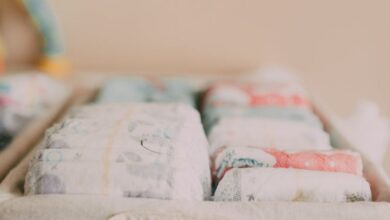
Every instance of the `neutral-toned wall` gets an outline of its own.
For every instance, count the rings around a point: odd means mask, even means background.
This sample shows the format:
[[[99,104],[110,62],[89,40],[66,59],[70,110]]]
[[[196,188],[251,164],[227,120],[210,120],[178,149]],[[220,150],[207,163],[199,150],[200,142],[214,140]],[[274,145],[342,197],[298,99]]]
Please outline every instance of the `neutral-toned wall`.
[[[214,73],[229,74],[246,71],[272,64],[288,66],[301,74],[310,90],[322,98],[332,109],[341,114],[349,113],[358,99],[364,98],[378,102],[385,113],[390,117],[390,12],[390,1],[382,0],[363,1],[357,0],[319,1],[307,0],[285,1],[245,0],[157,0],[153,1],[119,0],[114,1],[100,0],[50,0],[60,22],[66,41],[69,55],[76,70],[87,70],[133,72],[153,72]],[[15,8],[14,0],[0,0],[6,3],[2,8],[2,26],[4,37],[9,47],[9,61],[13,66],[31,63],[39,48],[37,43],[32,46],[29,42],[37,42],[37,38],[22,13]]]

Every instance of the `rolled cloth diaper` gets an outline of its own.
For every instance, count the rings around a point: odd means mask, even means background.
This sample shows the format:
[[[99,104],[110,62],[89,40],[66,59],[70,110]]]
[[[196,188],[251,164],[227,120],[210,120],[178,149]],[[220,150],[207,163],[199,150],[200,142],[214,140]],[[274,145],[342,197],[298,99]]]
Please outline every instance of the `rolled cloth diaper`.
[[[285,107],[281,108],[277,107],[271,107],[267,106],[263,107],[257,107],[235,106],[228,107],[226,106],[222,106],[220,107],[205,107],[204,112],[203,119],[205,128],[208,130],[217,123],[223,118],[230,117],[246,117],[251,119],[256,118],[264,118],[279,119],[289,121],[294,121],[303,122],[314,128],[322,129],[323,125],[317,116],[313,114],[311,110],[307,109],[291,107]]]
[[[224,117],[214,126],[209,133],[208,137],[210,145],[210,154],[213,155],[218,148],[226,146],[235,147],[233,146],[241,147],[250,146],[266,148],[273,148],[283,150],[331,150],[329,135],[320,129],[314,129],[303,122],[289,121],[279,119],[261,118],[229,117]]]
[[[82,107],[74,111],[61,123],[55,126],[47,132],[42,148],[37,153],[32,161],[26,178],[25,189],[25,194],[89,194],[170,199],[201,200],[210,196],[211,185],[207,147],[207,141],[202,128],[198,112],[188,105],[176,104],[105,104]]]
[[[343,202],[366,201],[371,200],[371,193],[369,184],[363,177],[351,174],[294,169],[274,168],[243,168],[229,170],[218,185],[214,198],[217,201],[293,201],[316,202]]]
[[[186,81],[178,79],[162,79],[141,77],[137,77],[123,77],[111,79],[111,80],[104,84],[98,97],[96,102],[103,103],[128,102],[175,102],[186,103],[191,105],[195,105],[194,95],[194,91],[191,85]]]
[[[314,126],[320,127],[322,126],[317,117],[313,114],[310,102],[306,95],[305,90],[298,84],[294,82],[268,82],[248,83],[226,82],[213,84],[206,93],[203,103],[204,118],[205,124],[207,128],[211,126],[223,117],[239,116],[246,117],[262,117],[279,118],[287,120],[293,120],[302,121]]]
[[[289,152],[266,148],[244,147],[239,148],[225,147],[227,148],[222,148],[213,160],[214,162],[212,172],[217,181],[223,178],[224,174],[228,171],[233,168],[260,167],[289,168],[323,171],[348,173],[361,176],[362,174],[362,161],[360,155],[354,152],[337,150],[329,151],[309,151]]]
[[[251,107],[262,106],[287,107],[291,106],[305,108],[311,108],[310,103],[307,97],[306,92],[298,83],[292,82],[261,82],[251,83],[229,82],[218,82],[211,86],[207,92],[205,97],[204,104],[207,106],[247,106]]]

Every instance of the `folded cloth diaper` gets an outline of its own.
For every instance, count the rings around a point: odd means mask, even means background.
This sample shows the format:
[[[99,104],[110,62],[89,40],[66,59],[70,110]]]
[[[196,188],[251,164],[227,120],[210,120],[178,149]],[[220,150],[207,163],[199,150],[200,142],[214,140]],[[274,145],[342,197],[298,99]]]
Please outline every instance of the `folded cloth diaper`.
[[[329,151],[307,151],[289,152],[266,148],[245,147],[237,148],[228,147],[224,148],[221,148],[213,160],[212,172],[217,182],[222,178],[226,172],[233,168],[260,167],[289,168],[323,171],[348,173],[361,176],[362,174],[362,160],[359,154],[354,152],[337,150]]]
[[[207,130],[216,123],[223,117],[239,116],[244,117],[262,117],[277,118],[287,120],[293,120],[302,121],[316,127],[323,127],[318,118],[313,114],[310,102],[304,90],[299,84],[292,82],[277,82],[255,83],[226,83],[217,83],[211,86],[209,90],[207,91],[203,100],[204,123]]]
[[[366,201],[371,200],[371,193],[369,184],[363,177],[355,175],[343,173],[327,172],[306,170],[277,168],[242,168],[229,170],[218,185],[214,198],[217,201],[293,201],[316,202],[343,202]]]
[[[206,94],[203,105],[213,107],[220,106],[244,106],[253,107],[262,106],[285,107],[292,107],[310,108],[310,102],[307,97],[306,92],[297,82],[279,82],[276,81],[272,82],[243,83],[235,82],[220,82],[210,86]]]
[[[233,147],[235,146],[240,147],[251,146],[265,148],[273,148],[283,150],[297,151],[302,150],[331,150],[329,135],[321,129],[315,129],[302,122],[281,120],[281,119],[262,118],[228,117],[224,117],[214,126],[209,133],[208,137],[210,145],[210,155],[213,155],[220,147],[227,146]]]
[[[56,104],[65,97],[68,92],[66,86],[57,81],[54,80],[43,74],[32,72],[33,73],[17,74],[8,75],[0,77],[0,123],[1,145],[5,146],[10,142],[13,136],[23,129],[25,125],[26,125],[35,118],[38,117],[51,107]]]
[[[162,161],[154,161],[149,160],[143,164],[140,162],[134,166],[135,162],[112,162],[108,164],[95,162],[59,162],[61,163],[41,162],[35,163],[31,168],[36,174],[27,177],[31,183],[36,183],[26,194],[85,194],[104,195],[126,197],[137,197],[167,199],[196,200],[203,200],[203,190],[198,176],[188,174],[192,172],[190,165],[184,165],[181,167],[175,167]]]
[[[265,118],[280,119],[288,121],[298,121],[303,122],[314,128],[322,129],[322,124],[318,117],[314,115],[312,111],[308,109],[292,107],[286,107],[282,108],[278,107],[251,107],[233,106],[229,107],[225,106],[219,106],[217,107],[206,107],[203,112],[203,119],[205,128],[208,130],[217,123],[223,118],[228,117],[237,117],[258,118]]]
[[[48,131],[41,149],[37,153],[31,163],[25,183],[25,194],[90,194],[171,199],[201,200],[210,196],[211,186],[209,163],[207,151],[207,141],[201,125],[198,112],[188,105],[178,104],[102,104],[82,107],[72,112],[65,120]]]
[[[164,79],[137,77],[123,77],[119,78],[115,78],[110,80],[104,84],[96,101],[100,103],[131,102],[177,102],[186,103],[191,105],[195,105],[194,94],[194,90],[188,82],[178,79]]]

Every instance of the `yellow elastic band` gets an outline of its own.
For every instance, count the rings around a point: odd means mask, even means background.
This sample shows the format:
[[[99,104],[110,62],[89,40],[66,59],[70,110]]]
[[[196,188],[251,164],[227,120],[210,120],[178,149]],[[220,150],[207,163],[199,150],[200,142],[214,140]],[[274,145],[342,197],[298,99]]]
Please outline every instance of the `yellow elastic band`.
[[[130,118],[131,114],[131,109],[129,109],[120,120],[117,121],[117,123],[113,129],[111,134],[109,138],[103,155],[102,154],[103,166],[102,187],[102,194],[104,195],[108,195],[109,182],[110,170],[110,161],[114,141],[123,123],[125,123]]]

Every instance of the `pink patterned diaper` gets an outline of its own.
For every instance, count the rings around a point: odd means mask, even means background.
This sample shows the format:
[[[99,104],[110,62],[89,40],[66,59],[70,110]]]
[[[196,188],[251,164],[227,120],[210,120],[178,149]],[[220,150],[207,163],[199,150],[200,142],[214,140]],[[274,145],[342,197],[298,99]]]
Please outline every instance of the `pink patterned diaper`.
[[[353,174],[358,175],[362,175],[362,161],[360,156],[361,155],[355,152],[338,150],[328,151],[313,151],[291,152],[290,153],[277,150],[273,149],[265,149],[265,151],[273,155],[276,159],[276,163],[273,167],[280,168],[292,168],[312,170],[335,172],[341,172]]]
[[[286,107],[291,106],[307,108],[311,109],[311,105],[303,88],[299,85],[292,83],[263,83],[259,82],[255,83],[220,82],[211,86],[207,92],[205,98],[205,106],[248,106],[248,107],[265,106]]]
[[[298,151],[300,152],[283,151],[271,148],[241,147],[223,147],[218,150],[212,158],[213,165],[212,170],[213,175],[216,182],[222,179],[226,172],[233,168],[259,167],[290,168],[310,170],[348,173],[360,176],[362,175],[362,161],[359,153],[339,150],[323,151]]]

